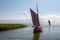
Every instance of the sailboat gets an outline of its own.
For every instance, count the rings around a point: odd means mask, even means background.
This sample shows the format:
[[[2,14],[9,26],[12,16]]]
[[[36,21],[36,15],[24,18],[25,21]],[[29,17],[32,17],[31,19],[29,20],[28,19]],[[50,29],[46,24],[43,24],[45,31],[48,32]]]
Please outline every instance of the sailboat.
[[[42,32],[42,27],[40,27],[39,19],[38,14],[38,7],[37,9],[37,13],[35,13],[30,7],[31,16],[34,29],[32,30],[35,32]]]

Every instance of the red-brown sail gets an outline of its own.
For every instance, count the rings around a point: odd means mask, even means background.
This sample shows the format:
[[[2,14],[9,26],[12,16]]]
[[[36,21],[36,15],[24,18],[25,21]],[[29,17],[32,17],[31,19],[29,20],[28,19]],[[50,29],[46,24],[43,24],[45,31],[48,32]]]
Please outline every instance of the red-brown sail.
[[[33,25],[34,26],[39,27],[40,25],[38,17],[38,13],[37,15],[31,8],[30,10],[32,19]]]
[[[37,13],[37,18],[38,26],[40,26],[38,14]]]

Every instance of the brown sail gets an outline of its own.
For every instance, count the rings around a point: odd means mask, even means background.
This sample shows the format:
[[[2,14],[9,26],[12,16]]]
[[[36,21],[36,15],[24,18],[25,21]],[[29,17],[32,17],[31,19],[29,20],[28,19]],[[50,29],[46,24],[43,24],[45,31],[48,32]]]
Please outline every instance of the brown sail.
[[[33,25],[34,26],[39,27],[40,25],[39,21],[38,14],[36,14],[31,8],[30,10],[32,19]]]

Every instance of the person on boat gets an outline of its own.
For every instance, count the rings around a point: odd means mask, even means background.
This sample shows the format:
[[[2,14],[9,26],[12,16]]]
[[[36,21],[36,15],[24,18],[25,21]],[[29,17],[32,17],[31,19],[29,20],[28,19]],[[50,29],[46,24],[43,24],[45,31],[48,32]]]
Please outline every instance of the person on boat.
[[[49,19],[48,22],[50,26],[51,24],[50,20]]]

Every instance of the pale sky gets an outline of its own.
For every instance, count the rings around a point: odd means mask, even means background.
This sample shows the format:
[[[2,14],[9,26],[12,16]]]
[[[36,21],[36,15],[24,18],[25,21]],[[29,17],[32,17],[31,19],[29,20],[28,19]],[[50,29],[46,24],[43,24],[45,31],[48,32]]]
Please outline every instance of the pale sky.
[[[0,0],[0,19],[13,19],[17,18],[15,19],[22,18],[30,18],[30,10],[28,9],[32,8],[36,13],[36,3],[38,3],[38,6],[39,10],[38,8],[39,12],[39,16],[55,16],[53,15],[60,17],[60,0]],[[24,12],[27,14],[26,16],[24,13]]]

